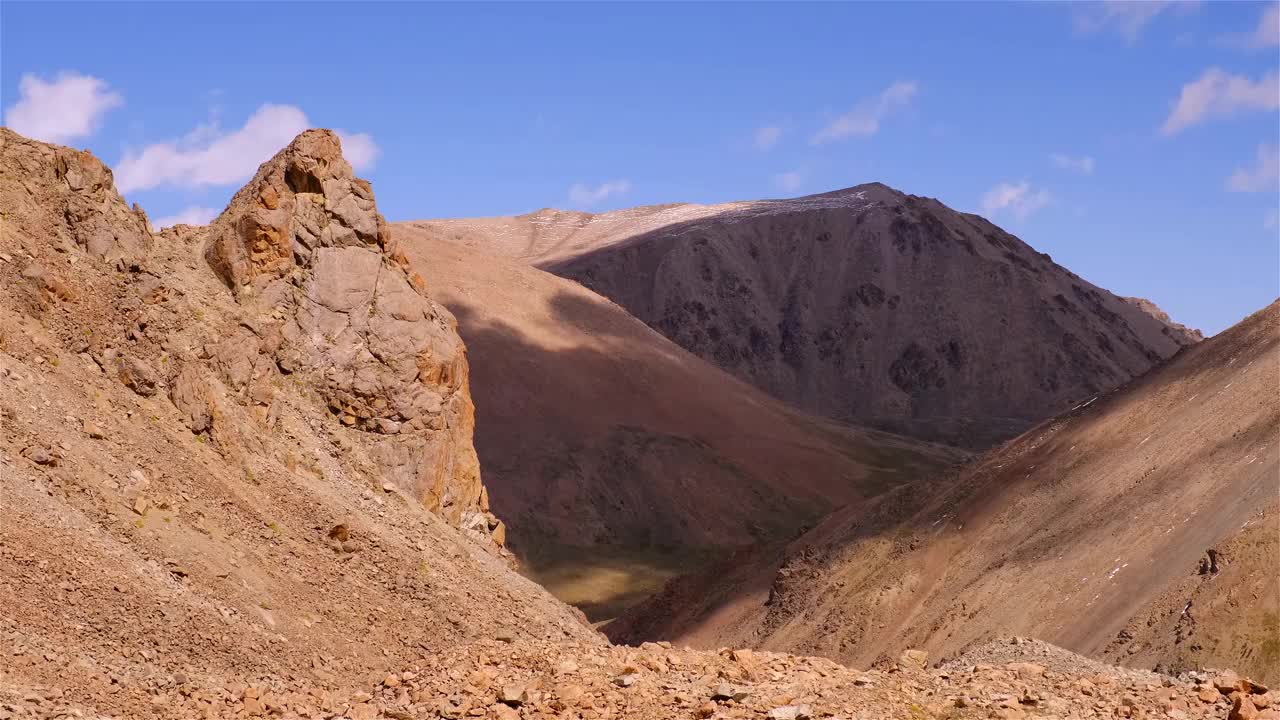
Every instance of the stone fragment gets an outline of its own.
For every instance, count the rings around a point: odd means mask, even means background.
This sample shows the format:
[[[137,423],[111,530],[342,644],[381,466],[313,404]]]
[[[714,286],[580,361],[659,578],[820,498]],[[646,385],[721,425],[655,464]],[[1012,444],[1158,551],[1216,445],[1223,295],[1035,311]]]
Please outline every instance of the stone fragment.
[[[928,652],[918,649],[906,649],[900,656],[899,661],[899,665],[905,669],[920,670],[926,669],[928,665]]]
[[[813,717],[811,706],[805,704],[787,705],[771,709],[767,714],[768,720],[807,720]]]
[[[529,701],[529,693],[526,687],[520,684],[509,684],[503,686],[499,694],[499,701],[506,705],[514,707],[518,707],[525,704]]]
[[[89,420],[84,420],[82,424],[83,432],[89,437],[93,439],[105,439],[106,435],[105,431],[103,428]]]
[[[211,404],[207,395],[206,381],[195,365],[188,365],[181,370],[169,386],[169,398],[190,430],[196,434],[208,431],[211,427],[212,413]]]
[[[148,364],[138,358],[126,356],[118,356],[116,363],[117,376],[122,383],[138,394],[147,397],[154,395],[156,391],[158,380],[156,373]]]

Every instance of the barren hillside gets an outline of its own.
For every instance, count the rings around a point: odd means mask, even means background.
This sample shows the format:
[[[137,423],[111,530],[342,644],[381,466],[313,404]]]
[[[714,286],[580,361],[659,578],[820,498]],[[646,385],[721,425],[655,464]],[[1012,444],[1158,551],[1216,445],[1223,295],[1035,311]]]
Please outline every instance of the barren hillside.
[[[1274,693],[1231,675],[1170,678],[1095,665],[1057,649],[1019,641],[971,657],[1002,659],[959,670],[928,670],[917,652],[879,670],[860,672],[820,659],[741,650],[705,652],[652,644],[639,648],[610,647],[567,607],[512,571],[501,545],[503,526],[490,516],[471,444],[467,363],[450,315],[423,294],[424,282],[385,231],[368,184],[353,177],[332,132],[307,131],[270,161],[212,225],[153,234],[141,209],[124,207],[107,169],[86,153],[30,141],[0,128],[0,669],[0,718],[180,719],[268,717],[421,720],[461,717],[667,720],[671,718],[1020,717],[1027,710],[1065,717],[1102,717],[1169,710],[1188,718],[1218,718],[1275,704]]]
[[[113,188],[110,171],[86,153],[37,143],[0,128],[0,525],[0,634],[6,687],[47,687],[121,717],[196,717],[201,703],[181,695],[180,674],[195,686],[293,675],[321,684],[344,683],[445,647],[494,636],[596,640],[571,610],[513,572],[494,539],[472,447],[465,360],[449,314],[418,293],[377,237],[381,222],[364,182],[352,178],[332,133],[310,131],[271,161],[211,227],[152,234],[142,211],[127,208]],[[260,240],[290,238],[303,204],[339,209],[307,220],[321,226],[310,261],[293,252],[266,254]],[[346,330],[325,325],[329,297],[359,309]],[[371,426],[369,419],[422,409],[392,436]],[[370,276],[351,277],[326,264],[325,253],[343,253],[353,267],[372,267]],[[370,347],[388,363],[409,360],[410,374],[392,374],[360,353]],[[218,273],[204,255],[229,258]],[[380,346],[377,333],[389,329],[394,337]]]
[[[1158,310],[1126,301],[1082,279],[984,219],[952,210],[935,200],[907,195],[877,183],[790,200],[643,207],[597,215],[549,210],[512,218],[427,221],[402,224],[455,242],[507,254],[578,282],[609,298],[680,346],[782,399],[810,412],[925,438],[980,447],[1004,439],[1084,398],[1130,379],[1199,338],[1199,334],[1160,319]]]
[[[619,593],[652,590],[666,575],[729,549],[786,537],[840,505],[861,501],[960,459],[963,453],[883,433],[853,428],[798,412],[676,346],[609,301],[579,285],[510,259],[445,241],[409,226],[396,226],[396,239],[425,279],[428,293],[457,316],[473,372],[477,418],[476,443],[496,514],[508,522],[512,547],[563,597],[577,598],[574,582],[588,584],[616,575]],[[580,598],[593,617],[610,617],[617,604],[594,608],[592,597]]]
[[[1005,633],[1035,636],[1088,655],[1146,667],[1232,666],[1264,680],[1280,680],[1276,617],[1280,606],[1280,512],[1280,301],[1120,389],[1089,398],[961,470],[881,498],[878,503],[839,510],[790,546],[762,550],[710,573],[670,584],[662,594],[609,627],[614,639],[666,638],[707,646],[738,644],[819,654],[860,665],[912,645],[946,656]]]

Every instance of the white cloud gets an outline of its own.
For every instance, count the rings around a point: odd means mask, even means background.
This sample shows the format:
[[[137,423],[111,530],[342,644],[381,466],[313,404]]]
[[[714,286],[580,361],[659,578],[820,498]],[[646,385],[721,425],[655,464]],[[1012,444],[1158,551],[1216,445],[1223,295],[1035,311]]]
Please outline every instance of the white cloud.
[[[1256,48],[1264,48],[1280,46],[1280,3],[1272,2],[1267,4],[1259,23],[1251,39],[1250,45]]]
[[[173,215],[159,218],[151,221],[152,228],[161,229],[180,224],[197,225],[205,225],[212,221],[220,212],[212,208],[193,206],[184,209]]]
[[[1055,153],[1050,156],[1051,161],[1056,167],[1081,173],[1087,175],[1091,175],[1095,168],[1095,159],[1090,156],[1085,156],[1075,157],[1068,155],[1059,153]]]
[[[344,156],[354,169],[361,171],[371,169],[381,152],[368,133],[350,133],[340,129],[335,131],[339,138]]]
[[[999,183],[984,195],[982,202],[983,214],[991,216],[1007,212],[1018,220],[1024,220],[1037,211],[1048,205],[1051,201],[1050,193],[1043,189],[1033,189],[1027,180],[1016,183]]]
[[[801,173],[797,171],[790,171],[777,174],[773,178],[775,186],[784,191],[789,192],[794,192],[800,189],[803,183],[803,177]]]
[[[775,146],[781,138],[783,131],[781,127],[775,126],[766,126],[757,129],[754,134],[754,145],[757,150],[768,150]]]
[[[1074,18],[1076,29],[1081,32],[1092,33],[1108,31],[1116,32],[1131,43],[1135,42],[1150,23],[1163,13],[1172,10],[1183,12],[1194,10],[1199,4],[1195,2],[1174,2],[1163,0],[1107,0],[1103,2],[1087,2],[1077,4]]]
[[[874,98],[863,100],[851,111],[835,118],[813,136],[810,143],[816,145],[852,136],[869,136],[878,132],[881,122],[891,114],[907,106],[918,92],[916,83],[899,81],[891,85]]]
[[[1235,192],[1260,192],[1273,191],[1280,188],[1280,147],[1263,143],[1257,148],[1256,165],[1252,167],[1245,167],[1237,168],[1228,181],[1228,189]]]
[[[1280,229],[1280,209],[1273,209],[1268,211],[1264,217],[1263,225],[1265,230],[1275,230]]]
[[[102,117],[110,110],[123,104],[123,98],[117,93],[110,91],[106,81],[71,71],[63,71],[52,81],[46,81],[32,74],[24,74],[19,81],[19,100],[5,111],[5,124],[14,131],[32,138],[48,142],[64,144],[72,140],[90,135],[98,128]]]
[[[240,129],[227,133],[212,124],[202,124],[180,140],[149,145],[140,152],[127,152],[115,169],[116,186],[123,193],[168,185],[191,187],[234,184],[248,180],[259,166],[312,125],[303,111],[295,106],[266,104],[258,108]],[[370,168],[379,150],[368,134],[351,134],[338,130],[346,158],[358,170]]]
[[[1231,75],[1218,68],[1210,68],[1198,79],[1183,86],[1178,100],[1161,129],[1162,134],[1169,136],[1211,117],[1224,117],[1248,110],[1274,110],[1280,107],[1280,74],[1273,71],[1255,82],[1244,76]]]
[[[631,188],[631,183],[624,179],[605,182],[593,188],[581,183],[574,184],[569,191],[569,198],[574,205],[581,207],[590,207],[612,196],[628,193]]]

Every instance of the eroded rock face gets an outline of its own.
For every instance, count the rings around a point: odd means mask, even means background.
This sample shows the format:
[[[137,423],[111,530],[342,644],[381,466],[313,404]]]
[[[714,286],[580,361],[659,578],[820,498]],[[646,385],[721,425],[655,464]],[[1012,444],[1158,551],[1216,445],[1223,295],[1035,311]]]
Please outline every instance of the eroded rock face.
[[[309,130],[266,163],[209,227],[180,226],[154,236],[143,211],[129,208],[114,188],[111,171],[89,153],[33,141],[0,127],[0,231],[11,241],[0,261],[15,306],[55,328],[68,345],[86,354],[109,376],[142,398],[167,397],[191,432],[206,436],[225,456],[261,454],[286,402],[319,393],[337,424],[349,429],[340,442],[354,439],[370,462],[368,482],[380,490],[386,483],[421,502],[469,534],[502,540],[503,527],[490,514],[472,441],[474,417],[464,348],[451,313],[427,299],[423,282],[394,248],[368,182],[355,177],[333,132]],[[230,291],[235,303],[207,273],[208,267]],[[281,392],[288,380],[303,392]],[[249,427],[238,419],[244,413],[257,423]]]
[[[423,283],[393,246],[368,182],[355,177],[333,132],[311,129],[266,163],[206,232],[206,262],[254,316],[268,320],[257,327],[240,329],[213,348],[214,363],[226,380],[261,401],[270,397],[269,379],[277,373],[301,373],[313,380],[339,423],[367,432],[372,454],[387,478],[457,525],[489,528],[488,507],[471,441],[474,423],[465,350],[452,315],[426,297]]]
[[[10,211],[16,206],[40,207],[44,212],[56,213],[64,220],[47,227],[35,228],[9,227],[8,231],[30,237],[39,236],[41,232],[52,232],[64,252],[78,246],[93,257],[121,267],[136,265],[153,241],[146,215],[135,205],[131,210],[115,189],[111,170],[88,152],[36,142],[0,126],[0,171],[9,177],[0,178],[0,186],[12,190],[23,189],[23,197],[6,199],[5,205]],[[21,223],[24,218],[37,219],[37,214],[16,213],[5,222]]]

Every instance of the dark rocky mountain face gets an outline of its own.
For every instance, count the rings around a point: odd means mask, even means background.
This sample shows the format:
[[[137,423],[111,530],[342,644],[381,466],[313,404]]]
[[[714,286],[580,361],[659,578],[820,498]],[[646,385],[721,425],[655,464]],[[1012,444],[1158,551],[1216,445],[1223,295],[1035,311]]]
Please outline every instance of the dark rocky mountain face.
[[[593,224],[602,226],[597,240],[577,242],[571,253],[549,254],[538,264],[607,296],[681,346],[782,399],[816,413],[935,440],[979,447],[1009,436],[1076,401],[1119,385],[1199,339],[1199,333],[1171,323],[1152,304],[1129,302],[1082,279],[984,219],[950,209],[936,200],[902,194],[877,183],[806,198],[731,204],[696,213],[692,220],[663,223],[618,222],[613,213],[588,218],[568,216],[578,238],[590,235]],[[539,237],[551,234],[556,221],[543,213],[525,217]]]

